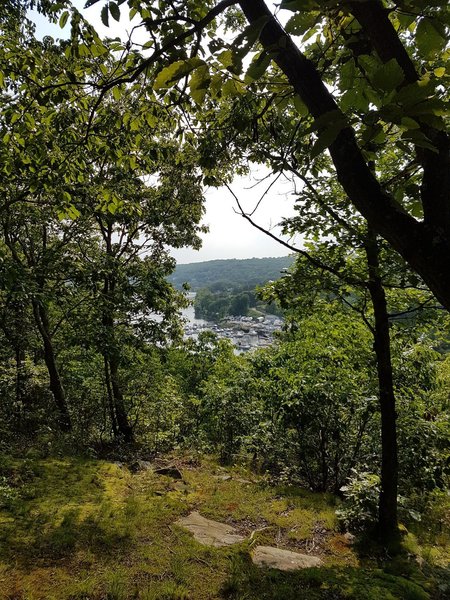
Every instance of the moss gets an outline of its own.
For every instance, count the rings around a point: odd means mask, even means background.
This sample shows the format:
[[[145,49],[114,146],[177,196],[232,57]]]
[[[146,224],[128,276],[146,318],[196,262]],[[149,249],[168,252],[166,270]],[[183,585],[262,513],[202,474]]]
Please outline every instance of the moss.
[[[16,481],[17,498],[9,507],[0,509],[0,600],[186,600],[217,600],[221,598],[321,600],[345,598],[363,600],[426,600],[444,585],[445,570],[426,573],[413,561],[391,564],[389,569],[380,570],[366,558],[364,569],[360,568],[354,550],[335,528],[334,512],[336,501],[332,496],[307,492],[296,488],[274,488],[260,481],[248,482],[253,476],[241,468],[219,469],[213,459],[204,458],[199,466],[186,466],[182,469],[186,485],[176,486],[174,480],[146,471],[133,475],[124,467],[103,461],[76,459],[4,459],[0,463],[0,468]],[[311,548],[321,554],[326,567],[291,574],[256,568],[251,562],[249,553],[253,544],[276,544],[280,542],[301,550]],[[214,549],[198,544],[189,533],[174,525],[174,521],[191,510],[198,510],[204,515],[237,525],[246,535],[258,528],[252,539],[234,547]],[[421,544],[418,536],[408,540],[410,550]],[[217,477],[225,474],[231,475],[230,481]]]

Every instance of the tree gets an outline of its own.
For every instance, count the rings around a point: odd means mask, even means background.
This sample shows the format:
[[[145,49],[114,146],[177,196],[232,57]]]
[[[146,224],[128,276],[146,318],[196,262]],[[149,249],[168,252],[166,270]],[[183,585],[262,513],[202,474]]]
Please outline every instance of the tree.
[[[179,145],[172,140],[173,122],[165,107],[153,101],[145,102],[142,89],[125,90],[96,114],[95,109],[96,98],[79,90],[72,94],[52,85],[47,94],[40,94],[43,83],[52,80],[54,69],[89,71],[99,77],[105,70],[115,68],[114,44],[102,43],[89,28],[91,39],[96,39],[99,45],[94,55],[74,49],[66,42],[57,45],[52,39],[36,42],[30,30],[4,28],[0,31],[5,42],[2,50],[8,57],[3,81],[5,106],[0,119],[5,176],[1,186],[0,213],[5,279],[5,298],[23,302],[30,307],[41,339],[52,392],[59,411],[61,428],[68,431],[71,426],[66,396],[57,358],[56,332],[69,320],[73,324],[78,313],[90,318],[97,317],[97,347],[104,359],[113,430],[127,441],[132,439],[119,372],[122,360],[123,330],[131,340],[140,337],[140,343],[162,343],[179,331],[176,313],[185,300],[165,279],[175,265],[167,248],[199,244],[198,232],[202,230],[198,223],[202,215],[202,192],[195,164],[196,151],[193,139]],[[138,99],[141,111],[148,108],[145,121],[137,122],[133,110]],[[82,303],[91,306],[92,312],[75,310]],[[30,72],[21,72],[21,62],[30,67]],[[153,313],[162,318],[161,323],[148,317]],[[8,331],[10,340],[15,344],[18,336]],[[79,125],[89,119],[89,132]]]
[[[162,65],[152,83],[155,92],[189,106],[201,105],[201,111],[208,110],[208,100],[229,102],[247,92],[265,97],[268,105],[281,96],[297,123],[295,136],[309,135],[311,167],[314,173],[314,158],[328,147],[337,177],[351,202],[367,220],[371,228],[386,239],[424,280],[441,303],[450,310],[450,279],[448,267],[450,259],[450,141],[444,116],[448,106],[448,73],[445,67],[449,10],[446,2],[425,3],[421,0],[404,0],[396,5],[375,0],[360,3],[284,0],[280,8],[294,13],[284,28],[263,0],[174,2],[148,8],[145,3],[129,0],[132,15],[139,13],[150,35],[150,55],[102,84],[104,93],[124,82],[134,82],[157,65]],[[386,182],[377,162],[388,151],[402,158],[394,178]],[[110,16],[120,18],[118,4],[110,3],[101,12],[105,24]],[[233,42],[229,42],[217,33],[220,27],[239,33]],[[253,115],[252,136],[264,115],[262,111]],[[418,177],[419,185],[413,189],[408,186],[412,171]],[[229,155],[234,149],[226,146],[219,138],[214,143]],[[244,57],[250,54],[253,60],[244,75]],[[302,36],[302,49],[295,43],[298,35]],[[238,115],[234,124],[246,125]],[[187,84],[192,100],[186,100]],[[89,6],[102,0],[89,0]]]
[[[385,542],[398,537],[397,513],[398,461],[396,421],[397,415],[390,341],[390,327],[394,312],[413,315],[416,310],[432,308],[427,290],[408,270],[401,259],[384,246],[364,220],[352,210],[347,198],[342,194],[339,186],[328,178],[329,166],[325,156],[315,163],[322,170],[313,178],[309,176],[307,164],[308,156],[297,150],[295,165],[289,157],[289,143],[292,126],[288,118],[278,117],[276,122],[278,134],[277,145],[262,131],[259,140],[259,152],[255,156],[265,157],[271,168],[291,178],[296,201],[297,215],[284,221],[285,233],[292,235],[300,233],[307,238],[306,249],[297,249],[289,243],[283,242],[290,250],[296,250],[307,261],[300,262],[296,278],[286,277],[274,286],[280,292],[279,297],[286,302],[286,296],[295,304],[297,295],[304,296],[306,286],[314,299],[323,286],[337,298],[360,314],[373,336],[378,378],[381,419],[381,490],[379,508],[379,530]],[[385,175],[389,176],[396,166],[393,160],[383,162]],[[238,197],[236,198],[241,214],[255,226],[254,217],[243,212]],[[418,285],[416,294],[406,294],[405,289]],[[396,292],[387,298],[385,287]],[[273,239],[277,237],[266,231]]]

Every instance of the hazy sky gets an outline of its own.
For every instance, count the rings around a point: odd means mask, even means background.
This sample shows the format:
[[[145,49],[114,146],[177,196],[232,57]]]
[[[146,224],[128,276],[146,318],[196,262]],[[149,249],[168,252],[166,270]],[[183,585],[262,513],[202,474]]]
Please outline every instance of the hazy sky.
[[[237,208],[234,198],[226,188],[215,189],[210,188],[205,190],[206,202],[206,211],[203,221],[209,228],[209,233],[203,236],[203,247],[198,251],[188,248],[173,250],[173,254],[179,263],[196,262],[213,259],[282,256],[288,254],[289,250],[256,229],[241,216],[235,212]],[[293,214],[293,203],[290,184],[280,179],[265,196],[252,218],[260,225],[278,235],[279,230],[276,226],[282,218]],[[237,196],[246,212],[252,211],[271,181],[256,182],[262,179],[266,173],[262,168],[253,167],[250,177],[237,177],[230,187]],[[82,11],[88,20],[94,25],[101,36],[124,36],[130,29],[130,23],[125,16],[127,11],[123,4],[121,22],[117,23],[110,17],[110,28],[104,27],[99,16],[101,8],[106,2],[101,0],[98,4]],[[69,22],[63,31],[57,25],[51,25],[34,11],[31,16],[37,24],[37,36],[51,35],[56,38],[67,37],[69,30]],[[72,2],[81,10],[86,0],[76,0]]]

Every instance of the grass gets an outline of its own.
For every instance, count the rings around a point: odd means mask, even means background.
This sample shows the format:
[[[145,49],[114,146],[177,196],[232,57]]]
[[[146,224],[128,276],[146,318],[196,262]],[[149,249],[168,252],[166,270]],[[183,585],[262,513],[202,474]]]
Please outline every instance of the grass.
[[[207,457],[199,465],[178,457],[185,483],[156,475],[150,470],[132,474],[125,466],[105,461],[82,459],[13,459],[5,457],[0,460],[0,476],[4,485],[0,489],[0,600],[213,600],[217,599],[262,600],[331,600],[335,599],[376,600],[421,600],[446,598],[448,573],[443,566],[449,534],[441,531],[441,545],[432,545],[430,532],[423,546],[419,533],[407,535],[406,546],[409,552],[421,557],[420,565],[412,556],[384,564],[369,557],[361,558],[338,530],[335,515],[336,499],[329,495],[312,493],[294,488],[267,487],[239,466],[225,470]],[[197,509],[202,515],[235,525],[248,539],[233,547],[215,549],[200,545],[185,531],[173,524],[177,518]],[[251,548],[255,543],[279,546],[319,555],[324,567],[289,573],[255,567],[250,560]]]

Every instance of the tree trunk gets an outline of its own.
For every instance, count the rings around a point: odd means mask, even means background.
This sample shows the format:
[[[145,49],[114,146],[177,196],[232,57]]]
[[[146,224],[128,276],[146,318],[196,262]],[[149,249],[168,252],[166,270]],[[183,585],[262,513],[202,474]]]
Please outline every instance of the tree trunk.
[[[375,324],[374,333],[374,349],[376,354],[381,418],[382,458],[381,473],[381,489],[379,501],[378,529],[380,537],[383,543],[390,545],[396,542],[399,537],[397,510],[398,476],[398,461],[395,398],[391,357],[389,323],[386,298],[379,271],[379,261],[378,248],[376,236],[370,231],[365,246],[369,275],[369,281],[368,286],[374,312]]]
[[[59,425],[62,431],[70,431],[72,427],[71,421],[67,405],[65,392],[62,383],[58,369],[49,326],[48,316],[44,307],[37,301],[33,299],[33,311],[36,323],[43,342],[44,360],[49,374],[50,384],[49,386],[59,412]]]
[[[109,413],[110,413],[111,424],[114,436],[117,437],[118,431],[115,411],[114,408],[114,400],[112,388],[109,368],[109,364],[106,356],[104,356],[104,362],[105,382],[107,393]]]
[[[450,311],[450,236],[442,206],[449,206],[448,190],[450,186],[448,168],[450,161],[450,140],[444,132],[435,132],[439,143],[439,164],[447,167],[437,171],[427,163],[426,176],[423,181],[422,200],[427,217],[423,222],[416,220],[385,190],[369,167],[357,143],[354,128],[345,126],[328,148],[335,167],[338,180],[354,206],[367,220],[376,232],[387,240],[390,244],[422,278],[441,303]],[[296,94],[300,96],[316,120],[328,113],[335,113],[336,118],[344,118],[337,103],[325,84],[315,66],[299,49],[268,8],[264,0],[239,0],[239,5],[250,24],[258,25],[265,21],[259,37],[262,45],[286,76]],[[442,190],[441,194],[432,194],[432,198],[428,198],[428,190]],[[434,214],[430,204],[439,204],[438,214]]]
[[[109,274],[105,276],[102,293],[103,295],[103,303],[102,325],[105,333],[103,343],[102,352],[105,363],[105,372],[107,375],[108,392],[112,397],[114,417],[113,422],[113,428],[116,437],[122,438],[124,442],[131,443],[134,439],[132,427],[129,422],[126,410],[118,372],[120,360],[115,333],[114,320],[114,300],[115,280],[113,275]],[[107,239],[107,253],[112,256],[111,237],[111,231],[109,228]]]
[[[131,443],[133,440],[133,431],[128,419],[127,413],[125,408],[123,395],[118,376],[118,360],[114,357],[110,357],[109,362],[109,367],[111,386],[113,394],[114,409],[115,413],[117,428],[117,435],[123,438],[126,443]]]
[[[16,401],[18,406],[22,407],[27,404],[28,398],[26,395],[25,390],[26,375],[25,374],[25,353],[24,349],[20,347],[16,347],[15,350],[16,374]]]

